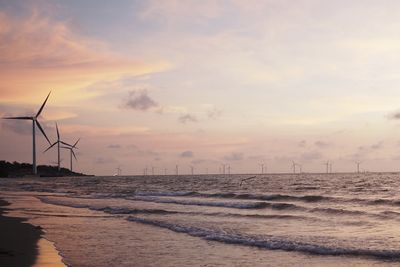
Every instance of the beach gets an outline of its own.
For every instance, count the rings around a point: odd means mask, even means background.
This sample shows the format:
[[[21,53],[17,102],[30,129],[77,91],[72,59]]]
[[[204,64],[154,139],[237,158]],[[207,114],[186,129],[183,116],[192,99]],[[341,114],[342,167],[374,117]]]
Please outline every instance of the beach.
[[[4,214],[10,204],[9,202],[0,199],[0,266],[14,267],[28,267],[32,266],[37,267],[60,267],[65,266],[62,262],[60,257],[52,244],[44,238],[42,238],[43,232],[39,226],[34,226],[26,222],[28,220],[15,217],[9,217]]]
[[[26,223],[26,219],[16,218],[12,218],[4,216],[4,212],[9,203],[1,199],[0,200],[0,266],[15,266],[17,267],[32,266],[34,263],[38,254],[37,242],[38,242],[42,233],[41,229],[30,224]]]

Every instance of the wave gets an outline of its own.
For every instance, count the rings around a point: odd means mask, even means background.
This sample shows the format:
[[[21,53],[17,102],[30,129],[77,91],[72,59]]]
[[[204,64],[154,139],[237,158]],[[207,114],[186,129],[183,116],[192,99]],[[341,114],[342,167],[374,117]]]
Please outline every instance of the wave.
[[[203,212],[181,211],[173,211],[161,209],[133,209],[129,208],[107,207],[102,208],[94,208],[94,210],[101,211],[111,214],[127,214],[131,215],[138,214],[164,215],[176,214],[183,215],[205,216],[220,217],[242,218],[259,219],[295,219],[300,220],[298,219],[305,220],[309,219],[314,220],[318,219],[304,216],[284,214],[281,215],[277,214],[272,214],[268,215],[264,214],[239,214],[235,213],[213,212]]]
[[[273,201],[298,201],[311,203],[320,202],[354,203],[364,204],[371,205],[379,205],[400,206],[400,200],[396,199],[375,199],[351,198],[346,198],[330,196],[316,195],[306,195],[302,196],[297,195],[277,194],[266,194],[234,193],[230,192],[226,193],[206,193],[191,191],[186,191],[182,192],[135,192],[134,196],[163,197],[191,197],[214,198],[231,199],[250,200]]]
[[[170,223],[157,220],[152,220],[130,216],[127,220],[131,221],[163,228],[179,233],[184,233],[196,237],[211,241],[216,241],[224,243],[256,247],[273,250],[295,251],[305,253],[321,255],[344,256],[362,256],[379,258],[396,260],[400,259],[400,251],[396,250],[382,250],[355,248],[333,247],[310,243],[290,240],[284,238],[272,236],[253,236],[249,235],[228,233],[216,230]]]
[[[273,204],[264,202],[211,202],[192,200],[172,199],[168,199],[152,197],[134,197],[132,198],[128,198],[129,200],[140,201],[159,203],[171,204],[184,205],[197,206],[220,207],[230,208],[243,209],[257,209],[264,208]]]
[[[191,191],[187,191],[169,192],[151,192],[137,191],[133,194],[136,196],[190,196],[196,194],[196,192]]]
[[[328,201],[333,199],[332,197],[317,195],[311,195],[299,196],[279,194],[274,194],[266,195],[258,194],[236,193],[205,193],[190,191],[185,192],[135,192],[134,196],[160,196],[158,197],[167,196],[188,196],[210,198],[215,198],[238,199],[261,200],[269,201],[273,201],[288,200],[309,202]]]
[[[155,197],[134,197],[127,200],[141,201],[165,204],[170,204],[194,206],[219,207],[224,208],[243,209],[247,210],[256,209],[262,209],[267,208],[275,210],[281,210],[300,211],[310,213],[321,213],[331,215],[346,215],[359,217],[360,216],[365,216],[382,219],[391,219],[398,220],[400,213],[392,211],[385,211],[378,213],[372,213],[364,211],[325,207],[327,208],[308,208],[288,203],[249,202],[216,202],[179,199],[174,199]],[[181,213],[194,215],[217,216],[223,216],[272,219],[274,218],[287,218],[308,219],[317,219],[319,218],[300,215],[284,215],[286,214],[276,215],[252,214],[246,215],[223,212],[187,212],[159,209],[138,209],[123,207],[116,207],[89,205],[81,203],[72,203],[62,199],[43,197],[38,197],[42,202],[55,205],[59,205],[77,208],[85,208],[97,211],[101,211],[112,214],[138,214],[142,213],[155,214],[172,214]]]
[[[159,209],[141,209],[122,207],[98,206],[89,206],[91,205],[72,203],[64,200],[56,199],[50,199],[46,197],[38,197],[42,202],[55,205],[71,207],[76,208],[85,208],[96,211],[101,211],[110,214],[117,214],[122,215],[127,214],[131,215],[136,214],[151,214],[164,215],[173,214],[194,215],[224,217],[248,218],[261,219],[290,219],[315,220],[318,218],[297,215],[283,214],[239,214],[235,213],[213,212],[204,212],[182,211],[178,211]],[[277,209],[282,209],[285,207],[285,203],[280,203],[276,204],[271,204]]]
[[[184,205],[197,206],[220,207],[226,208],[245,209],[256,209],[269,208],[278,210],[291,209],[304,210],[305,208],[292,204],[288,203],[279,203],[257,202],[252,201],[248,202],[215,202],[195,200],[177,199],[162,198],[152,197],[134,197],[132,198],[128,198],[129,200],[150,202],[159,203],[171,204]]]
[[[339,214],[356,215],[373,215],[366,212],[355,210],[350,210],[334,208],[314,208],[309,211],[314,212],[321,212],[331,214]]]
[[[368,204],[373,205],[382,205],[399,206],[400,204],[400,200],[390,199],[374,199],[376,200],[371,200],[367,202]]]

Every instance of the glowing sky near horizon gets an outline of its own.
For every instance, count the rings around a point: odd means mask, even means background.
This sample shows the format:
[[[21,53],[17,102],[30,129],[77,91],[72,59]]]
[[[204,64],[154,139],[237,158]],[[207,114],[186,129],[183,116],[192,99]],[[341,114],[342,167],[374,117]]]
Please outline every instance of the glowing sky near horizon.
[[[0,1],[0,115],[29,115],[38,109],[48,92],[53,91],[41,118],[51,139],[55,138],[54,121],[58,122],[63,140],[71,143],[78,138],[82,138],[77,155],[79,160],[75,165],[79,172],[112,175],[120,164],[124,174],[141,174],[144,168],[154,166],[157,173],[174,172],[175,164],[179,164],[181,173],[190,173],[190,165],[194,166],[196,173],[217,172],[221,163],[231,164],[232,172],[260,172],[259,163],[266,163],[270,172],[289,172],[292,160],[303,165],[303,171],[324,171],[323,161],[331,160],[335,171],[355,171],[355,161],[363,161],[362,168],[369,171],[400,171],[400,130],[397,115],[400,109],[400,1],[238,1],[57,1]],[[30,125],[20,121],[1,121],[0,132],[0,160],[31,162]],[[45,139],[38,134],[40,164],[55,164],[56,150],[41,154],[46,147]],[[63,151],[63,166],[69,166],[68,151]]]

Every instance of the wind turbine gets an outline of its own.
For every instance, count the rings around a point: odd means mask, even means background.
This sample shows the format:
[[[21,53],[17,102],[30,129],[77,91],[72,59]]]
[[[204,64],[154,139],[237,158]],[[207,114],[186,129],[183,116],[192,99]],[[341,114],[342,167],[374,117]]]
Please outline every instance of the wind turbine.
[[[296,164],[293,160],[292,162],[292,167],[293,173],[296,173]]]
[[[74,145],[70,146],[64,146],[60,148],[62,148],[70,150],[70,169],[72,173],[73,169],[73,162],[72,157],[74,157],[76,161],[77,160],[76,156],[73,150],[78,148],[76,146],[80,140],[80,137],[75,143]]]
[[[264,174],[264,168],[265,164],[263,163],[259,164],[261,167],[261,174]]]
[[[176,168],[175,167],[176,175],[179,175],[179,172],[178,165],[175,166]]]
[[[325,163],[323,164],[326,165],[326,173],[329,173],[329,164],[330,164],[329,160]]]
[[[191,164],[190,168],[191,170],[191,175],[194,175],[194,168]]]
[[[122,170],[119,165],[116,169],[117,171],[117,176],[120,176],[122,172]]]
[[[38,120],[38,118],[40,115],[48,99],[51,92],[50,91],[46,98],[39,110],[35,116],[27,117],[29,116],[23,117],[5,117],[2,119],[6,119],[27,120],[31,120],[32,122],[32,143],[33,159],[32,163],[33,169],[33,174],[37,175],[36,156],[36,136],[35,132],[36,126],[37,126],[44,136],[50,145],[51,143],[44,131]]]
[[[226,171],[226,164],[222,164],[222,174],[225,175]]]
[[[297,164],[298,167],[299,165],[299,173],[302,173],[302,164]]]
[[[227,168],[228,174],[229,176],[231,173],[231,166],[228,164]]]
[[[60,162],[61,164],[60,157],[60,144],[62,144],[71,147],[71,145],[60,140],[60,135],[57,123],[56,122],[57,139],[57,141],[50,145],[43,153],[47,152],[50,149],[55,145],[57,144],[58,158],[58,171],[60,171]]]
[[[359,170],[361,162],[357,161],[355,162],[357,166],[357,173],[360,173],[360,168]]]

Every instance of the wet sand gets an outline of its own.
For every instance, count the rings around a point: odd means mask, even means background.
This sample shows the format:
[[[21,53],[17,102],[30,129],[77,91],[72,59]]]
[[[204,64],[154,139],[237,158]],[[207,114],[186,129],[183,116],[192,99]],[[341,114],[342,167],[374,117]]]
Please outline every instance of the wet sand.
[[[0,199],[0,266],[20,267],[31,266],[35,263],[36,258],[38,254],[37,242],[38,242],[42,233],[43,233],[41,229],[25,222],[25,220],[20,218],[5,217],[4,212],[9,203]]]
[[[63,266],[67,266],[62,263],[61,258],[52,243],[41,237],[43,233],[40,227],[36,227],[28,223],[24,219],[4,216],[4,213],[7,209],[9,203],[1,199],[0,200],[0,266],[17,267],[28,267],[32,266],[39,267],[50,266],[54,267]]]

